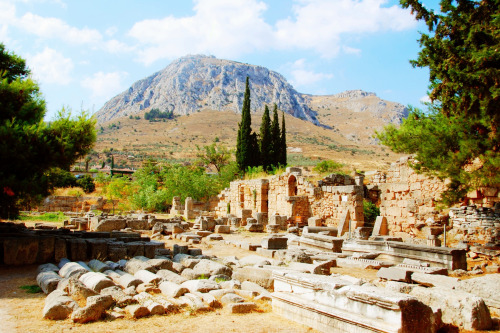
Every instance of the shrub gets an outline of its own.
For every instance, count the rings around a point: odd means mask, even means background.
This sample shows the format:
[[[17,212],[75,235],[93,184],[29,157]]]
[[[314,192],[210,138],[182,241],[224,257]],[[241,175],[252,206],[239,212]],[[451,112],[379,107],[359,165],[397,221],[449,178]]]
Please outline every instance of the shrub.
[[[344,165],[340,163],[331,160],[327,160],[325,161],[321,161],[312,169],[316,172],[321,174],[326,173],[330,173],[339,172],[342,168]]]
[[[373,224],[375,222],[376,218],[376,217],[380,215],[380,210],[375,204],[370,201],[364,200],[363,203],[363,208],[365,223],[369,224]]]
[[[94,179],[90,176],[88,175],[86,175],[76,181],[77,185],[82,188],[85,193],[90,193],[94,192],[95,188],[95,186]]]

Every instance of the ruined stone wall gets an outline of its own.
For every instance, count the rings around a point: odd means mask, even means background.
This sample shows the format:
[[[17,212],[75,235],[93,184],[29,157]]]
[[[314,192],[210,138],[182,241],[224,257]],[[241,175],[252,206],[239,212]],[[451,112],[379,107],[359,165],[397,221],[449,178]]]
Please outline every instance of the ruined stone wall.
[[[349,186],[324,186],[321,192],[321,198],[318,198],[312,205],[312,212],[314,216],[322,218],[326,225],[331,226],[337,226],[339,220],[342,214],[349,211],[351,220],[356,222],[356,226],[362,226],[364,221],[363,206],[363,186],[347,185]]]
[[[38,211],[51,212],[78,212],[82,211],[86,212],[90,210],[103,210],[104,205],[107,201],[103,197],[81,196],[83,197],[65,196],[48,196],[37,209]]]

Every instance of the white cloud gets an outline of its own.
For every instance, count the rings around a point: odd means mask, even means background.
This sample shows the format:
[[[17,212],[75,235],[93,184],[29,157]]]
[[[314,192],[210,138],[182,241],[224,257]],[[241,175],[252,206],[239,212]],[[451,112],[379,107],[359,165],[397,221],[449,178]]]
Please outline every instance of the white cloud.
[[[203,53],[214,54],[220,57],[231,57],[261,49],[266,49],[273,41],[272,27],[263,21],[262,14],[267,8],[265,3],[255,0],[196,0],[194,16],[177,18],[170,16],[160,19],[139,21],[135,24],[129,32],[130,36],[135,37],[140,43],[145,45],[139,52],[139,61],[149,64],[159,59],[168,58],[173,58],[190,53]]]
[[[91,77],[87,77],[81,82],[81,86],[91,91],[92,97],[95,101],[95,104],[99,104],[104,102],[111,98],[123,90],[122,80],[129,74],[125,72],[110,72],[106,73],[102,72],[96,72]]]
[[[138,54],[141,62],[150,64],[160,59],[170,59],[187,54],[206,53],[222,57],[234,57],[259,50],[286,49],[312,50],[325,57],[333,57],[342,51],[349,54],[358,54],[360,50],[344,45],[343,38],[350,34],[363,35],[391,30],[397,31],[416,27],[416,22],[410,12],[395,5],[387,8],[385,0],[297,0],[293,8],[293,16],[279,21],[273,26],[264,21],[263,13],[268,9],[264,2],[256,0],[195,0],[194,15],[183,17],[168,16],[162,19],[143,20],[135,23],[129,32],[142,46]]]
[[[53,38],[62,40],[74,44],[99,44],[102,40],[102,35],[97,30],[86,28],[80,29],[70,26],[65,22],[57,18],[48,17],[44,17],[30,13],[27,13],[18,20],[17,25],[18,27],[23,29],[30,33],[46,39]]]
[[[70,58],[66,58],[60,53],[53,49],[46,47],[42,52],[28,58],[28,65],[32,70],[35,79],[41,82],[53,84],[68,85],[71,81],[71,72],[74,66],[72,61]]]
[[[432,102],[428,95],[424,95],[426,96],[422,96],[420,99],[420,102],[423,103],[430,103]]]
[[[111,27],[107,29],[106,28],[105,34],[110,37],[114,35],[118,32],[118,28],[114,26]]]
[[[333,74],[319,73],[307,69],[307,65],[304,59],[299,59],[292,64],[292,69],[290,72],[292,76],[291,81],[292,85],[297,88],[298,87],[302,87],[310,85],[325,79],[333,78]]]
[[[281,48],[297,48],[314,50],[324,57],[332,57],[338,54],[342,48],[342,36],[350,34],[365,34],[391,30],[399,31],[414,27],[416,22],[409,12],[395,5],[390,7],[383,7],[385,0],[340,0],[336,1],[326,0],[301,0],[293,9],[294,17],[279,21],[276,25],[276,35]],[[349,47],[346,51],[353,51]]]

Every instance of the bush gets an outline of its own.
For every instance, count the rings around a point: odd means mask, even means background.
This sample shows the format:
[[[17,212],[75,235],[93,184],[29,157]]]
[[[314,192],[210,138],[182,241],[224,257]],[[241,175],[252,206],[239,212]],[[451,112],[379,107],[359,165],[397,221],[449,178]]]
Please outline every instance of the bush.
[[[90,193],[94,192],[95,188],[95,186],[94,179],[90,176],[88,175],[86,175],[76,181],[77,185],[82,188],[85,193]]]
[[[51,188],[64,188],[73,187],[77,186],[77,180],[75,176],[69,171],[58,168],[52,168],[48,173],[48,180]]]
[[[327,160],[325,161],[321,161],[312,169],[316,172],[321,174],[328,173],[333,173],[337,172],[337,173],[341,170],[344,165],[340,163],[331,160]]]
[[[369,224],[369,225],[374,223],[376,219],[376,217],[380,215],[380,209],[374,204],[370,201],[364,200],[363,203],[363,208],[365,223]]]

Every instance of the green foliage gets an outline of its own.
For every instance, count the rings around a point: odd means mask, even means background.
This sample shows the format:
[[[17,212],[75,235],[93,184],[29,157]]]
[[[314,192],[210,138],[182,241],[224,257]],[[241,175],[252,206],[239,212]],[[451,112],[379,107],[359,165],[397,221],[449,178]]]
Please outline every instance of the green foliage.
[[[82,188],[85,193],[91,193],[95,191],[95,186],[94,179],[89,175],[84,175],[84,176],[76,181],[77,185]]]
[[[228,164],[231,157],[231,152],[223,145],[217,145],[215,142],[210,145],[204,146],[202,150],[198,145],[197,148],[198,152],[197,157],[203,165],[207,166],[212,165],[216,168],[217,171],[220,175],[221,169],[223,166]]]
[[[313,169],[316,172],[320,174],[333,173],[338,173],[344,166],[343,164],[330,160],[326,160],[318,163]]]
[[[23,290],[27,293],[31,294],[40,293],[42,292],[42,289],[37,285],[25,285],[18,287]]]
[[[127,201],[131,195],[134,189],[132,187],[130,182],[128,178],[120,176],[109,176],[105,175],[97,179],[102,185],[102,191],[106,198],[111,201],[114,214],[117,201],[121,210],[128,208]]]
[[[88,153],[96,140],[95,122],[85,111],[73,118],[70,111],[63,108],[54,120],[48,123],[42,121],[45,114],[45,103],[40,93],[38,85],[26,76],[29,72],[21,58],[5,50],[4,46],[0,43],[0,111],[0,160],[9,162],[0,164],[0,217],[13,217],[17,215],[19,207],[34,204],[50,193],[49,171],[53,168],[59,168],[68,170],[74,162]]]
[[[77,186],[77,180],[75,176],[69,171],[58,168],[51,168],[47,173],[49,187],[52,189],[55,188],[62,188],[73,187]]]
[[[364,220],[366,224],[371,225],[375,222],[376,218],[376,217],[380,215],[380,210],[375,204],[370,201],[366,200],[363,201],[363,206]]]
[[[21,215],[20,214],[19,219],[23,221],[35,221],[54,222],[61,222],[68,218],[68,217],[63,214],[65,213],[59,212],[49,212],[44,214],[36,215]]]
[[[145,112],[144,117],[144,119],[149,120],[150,122],[155,120],[158,119],[172,119],[174,118],[174,114],[173,111],[169,111],[161,112],[158,108],[154,108],[148,112]]]
[[[279,164],[285,166],[287,165],[287,151],[286,134],[285,115],[283,111],[282,114],[282,119],[281,134],[280,143],[281,143],[279,151]]]
[[[236,153],[236,160],[239,170],[243,171],[252,166],[258,165],[259,153],[257,138],[256,134],[252,133],[251,124],[251,113],[250,106],[251,102],[250,97],[249,79],[247,76],[246,81],[246,85],[242,110],[242,116],[238,131]]]
[[[430,97],[433,102],[426,113],[414,108],[400,128],[389,126],[376,135],[382,142],[396,152],[415,154],[416,160],[411,166],[419,172],[424,172],[442,179],[449,179],[447,191],[441,196],[444,204],[450,204],[459,200],[473,187],[500,184],[500,139],[498,128],[500,121],[500,113],[498,107],[500,103],[500,53],[497,48],[500,43],[500,26],[499,0],[472,1],[464,0],[457,3],[447,0],[441,1],[441,15],[427,9],[418,0],[402,0],[402,6],[406,8],[410,7],[417,17],[426,21],[430,34],[422,34],[420,40],[421,49],[418,59],[411,62],[416,67],[428,67],[430,71]]]
[[[273,159],[272,149],[272,145],[273,141],[271,135],[271,123],[268,106],[266,104],[265,109],[263,114],[260,129],[260,138],[259,143],[260,159],[260,163],[263,167],[264,171],[270,169],[271,165],[275,163]]]

